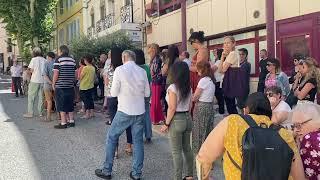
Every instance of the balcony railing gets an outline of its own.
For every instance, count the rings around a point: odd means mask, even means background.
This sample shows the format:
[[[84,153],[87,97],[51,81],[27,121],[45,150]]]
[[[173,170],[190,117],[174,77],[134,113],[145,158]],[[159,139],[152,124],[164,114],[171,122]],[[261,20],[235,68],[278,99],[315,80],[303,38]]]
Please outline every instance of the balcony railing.
[[[121,21],[123,23],[131,23],[133,22],[132,17],[132,5],[130,4],[122,7],[121,7],[120,11]]]
[[[108,15],[104,18],[103,28],[104,30],[109,28],[113,26],[114,24],[114,14],[113,13]]]
[[[107,29],[113,26],[114,24],[114,14],[110,14],[108,15],[103,19],[100,20],[96,22],[96,33],[98,33]]]
[[[88,28],[87,31],[89,37],[91,38],[96,34],[95,27],[92,27],[92,26]]]

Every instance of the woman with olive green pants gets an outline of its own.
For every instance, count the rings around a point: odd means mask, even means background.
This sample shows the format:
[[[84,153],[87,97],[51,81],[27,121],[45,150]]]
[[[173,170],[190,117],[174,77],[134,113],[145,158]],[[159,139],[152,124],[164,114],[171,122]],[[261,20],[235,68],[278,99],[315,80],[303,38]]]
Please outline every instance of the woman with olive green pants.
[[[185,161],[187,171],[186,175],[183,179],[189,180],[193,178],[193,165],[194,159],[190,141],[191,137],[192,127],[192,123],[191,116],[189,112],[191,101],[191,93],[189,73],[189,69],[187,64],[183,62],[176,62],[173,66],[172,72],[175,72],[173,83],[168,87],[167,91],[166,100],[168,103],[168,110],[167,117],[165,123],[160,130],[163,132],[169,131],[170,141],[172,148],[172,152],[174,167],[174,180],[182,180],[183,162],[183,155],[184,155],[186,162]]]

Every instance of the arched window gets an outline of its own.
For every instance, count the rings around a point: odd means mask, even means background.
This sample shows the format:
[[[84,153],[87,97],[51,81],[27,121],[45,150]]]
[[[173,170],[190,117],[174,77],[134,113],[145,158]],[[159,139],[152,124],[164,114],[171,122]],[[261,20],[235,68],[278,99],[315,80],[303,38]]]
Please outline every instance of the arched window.
[[[90,11],[91,25],[91,27],[95,27],[95,19],[93,6]]]
[[[104,19],[106,17],[106,13],[105,0],[100,0],[100,19]]]

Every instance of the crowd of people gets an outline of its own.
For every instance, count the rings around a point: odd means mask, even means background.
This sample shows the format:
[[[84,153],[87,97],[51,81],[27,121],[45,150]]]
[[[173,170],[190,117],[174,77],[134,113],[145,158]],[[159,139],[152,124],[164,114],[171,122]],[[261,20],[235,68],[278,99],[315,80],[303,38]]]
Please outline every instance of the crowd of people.
[[[214,49],[214,59],[210,59],[209,51],[205,44],[204,32],[200,31],[191,33],[189,41],[196,53],[190,58],[189,51],[179,52],[178,46],[172,45],[161,51],[158,44],[149,44],[146,56],[143,50],[124,50],[117,47],[101,54],[99,62],[95,64],[94,57],[86,55],[81,58],[78,66],[71,56],[67,46],[60,46],[57,56],[52,51],[44,58],[39,48],[33,49],[33,57],[28,67],[21,68],[15,61],[11,69],[12,79],[17,96],[28,93],[28,111],[23,117],[30,118],[35,117],[35,108],[41,118],[44,114],[42,105],[46,104],[47,111],[44,121],[51,121],[53,110],[58,111],[60,122],[53,128],[64,129],[75,126],[74,107],[79,101],[83,120],[94,118],[95,99],[103,99],[103,112],[109,116],[105,124],[111,126],[107,132],[106,147],[106,157],[103,166],[95,171],[96,176],[106,179],[111,179],[114,158],[118,158],[119,137],[125,130],[127,142],[126,153],[132,156],[132,170],[129,175],[131,179],[141,179],[144,157],[144,135],[146,143],[152,143],[152,125],[161,125],[161,132],[169,134],[173,161],[173,180],[194,179],[197,170],[198,179],[209,179],[213,163],[223,156],[224,175],[227,180],[246,179],[320,179],[320,107],[315,100],[320,91],[320,71],[318,63],[314,58],[296,54],[293,60],[294,68],[289,78],[281,69],[280,60],[268,56],[265,49],[260,51],[260,70],[257,92],[250,94],[251,65],[248,60],[248,52],[246,48],[237,49],[235,37],[229,36],[224,37],[223,49]],[[214,127],[216,118],[224,119]],[[214,108],[215,100],[218,105],[218,109]],[[146,57],[150,59],[150,63],[146,64]],[[186,173],[182,172],[186,165]],[[38,98],[37,109],[35,102]]]

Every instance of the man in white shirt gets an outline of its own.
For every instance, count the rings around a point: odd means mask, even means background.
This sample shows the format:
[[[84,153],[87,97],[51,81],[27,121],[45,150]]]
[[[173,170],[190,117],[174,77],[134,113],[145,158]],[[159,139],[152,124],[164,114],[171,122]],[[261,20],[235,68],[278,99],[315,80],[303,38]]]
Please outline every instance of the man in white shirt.
[[[11,66],[10,70],[12,79],[12,83],[13,83],[16,96],[17,97],[19,97],[19,95],[18,91],[20,91],[20,95],[23,95],[21,83],[22,71],[22,66],[21,66],[17,64],[17,60],[13,60],[13,66]]]
[[[150,97],[150,89],[147,75],[144,69],[135,64],[135,54],[131,51],[127,50],[123,52],[122,57],[123,65],[115,69],[111,91],[111,97],[118,97],[118,110],[114,118],[107,136],[106,155],[106,159],[102,169],[96,169],[95,174],[99,177],[106,179],[111,179],[112,170],[115,151],[117,146],[119,137],[130,125],[132,129],[133,149],[133,157],[132,170],[130,173],[130,178],[136,180],[141,178],[144,157],[143,136],[145,105],[145,97]]]
[[[42,76],[46,60],[42,55],[41,49],[37,47],[33,49],[33,57],[30,62],[29,67],[31,70],[32,74],[29,86],[28,93],[28,112],[23,116],[26,118],[32,118],[34,114],[34,110],[35,100],[37,96],[38,98],[38,112],[40,117],[42,117],[43,107],[43,89],[44,77]]]
[[[190,69],[191,64],[191,60],[188,58],[190,58],[190,54],[186,51],[185,51],[181,53],[179,57],[180,60],[188,64],[188,65]]]

